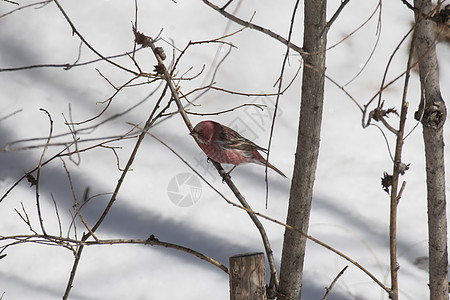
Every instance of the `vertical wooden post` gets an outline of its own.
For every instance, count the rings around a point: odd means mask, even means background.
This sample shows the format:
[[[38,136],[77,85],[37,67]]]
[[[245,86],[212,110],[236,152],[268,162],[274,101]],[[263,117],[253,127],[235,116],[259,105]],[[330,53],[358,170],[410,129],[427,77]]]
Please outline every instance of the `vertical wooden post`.
[[[229,259],[230,281],[230,300],[266,300],[265,271],[265,264],[264,253],[248,253],[231,256]]]

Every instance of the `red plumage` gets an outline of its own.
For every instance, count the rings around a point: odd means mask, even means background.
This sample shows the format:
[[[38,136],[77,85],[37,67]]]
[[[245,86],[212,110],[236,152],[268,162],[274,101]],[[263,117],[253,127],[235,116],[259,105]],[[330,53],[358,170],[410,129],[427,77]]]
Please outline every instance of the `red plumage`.
[[[219,123],[212,121],[202,121],[195,126],[191,134],[198,138],[200,147],[209,158],[219,163],[232,164],[236,166],[245,163],[254,163],[262,165],[266,165],[284,177],[286,177],[283,173],[263,158],[259,151],[267,151],[267,150],[257,145],[251,141],[243,137],[238,133],[232,129]]]

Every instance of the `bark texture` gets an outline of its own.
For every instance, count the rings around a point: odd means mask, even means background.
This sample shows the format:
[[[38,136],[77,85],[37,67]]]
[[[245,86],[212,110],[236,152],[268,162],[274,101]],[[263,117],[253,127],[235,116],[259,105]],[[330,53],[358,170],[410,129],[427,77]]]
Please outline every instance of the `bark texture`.
[[[448,251],[445,182],[444,147],[443,126],[446,119],[446,107],[440,91],[438,66],[435,48],[436,37],[435,36],[435,24],[428,17],[432,8],[430,0],[414,0],[416,10],[415,15],[417,25],[414,44],[419,58],[419,69],[422,92],[421,103],[415,117],[422,122],[425,148],[427,184],[428,221],[429,231],[429,275],[430,299],[437,300],[449,300],[448,279]]]
[[[319,151],[324,92],[325,53],[326,45],[326,0],[305,0],[304,13],[304,43],[303,48],[308,54],[304,55],[304,66],[302,84],[301,106],[294,169],[290,193],[287,223],[307,234],[310,214],[313,190]],[[300,299],[301,294],[303,267],[306,239],[296,232],[286,229],[284,236],[284,240],[280,273],[280,283],[278,299]]]
[[[264,253],[247,253],[233,256],[229,258],[230,266],[230,300],[266,300],[265,269],[265,262]]]

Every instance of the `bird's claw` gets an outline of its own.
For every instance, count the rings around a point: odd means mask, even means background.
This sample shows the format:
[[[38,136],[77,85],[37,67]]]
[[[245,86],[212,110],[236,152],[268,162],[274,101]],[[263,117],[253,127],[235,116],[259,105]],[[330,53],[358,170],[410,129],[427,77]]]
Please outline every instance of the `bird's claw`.
[[[222,178],[222,182],[224,185],[225,181],[225,178],[228,177],[228,179],[231,179],[230,172],[228,172],[222,171],[225,173],[221,174]]]

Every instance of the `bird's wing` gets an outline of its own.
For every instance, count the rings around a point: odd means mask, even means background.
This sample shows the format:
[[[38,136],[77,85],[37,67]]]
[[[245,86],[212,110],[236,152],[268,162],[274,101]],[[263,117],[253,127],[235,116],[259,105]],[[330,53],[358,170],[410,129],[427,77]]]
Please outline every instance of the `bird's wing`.
[[[251,141],[243,137],[235,131],[229,128],[224,128],[222,132],[218,135],[217,141],[222,148],[242,150],[245,151],[252,151],[254,150],[267,151],[266,149],[261,147],[257,145]]]

